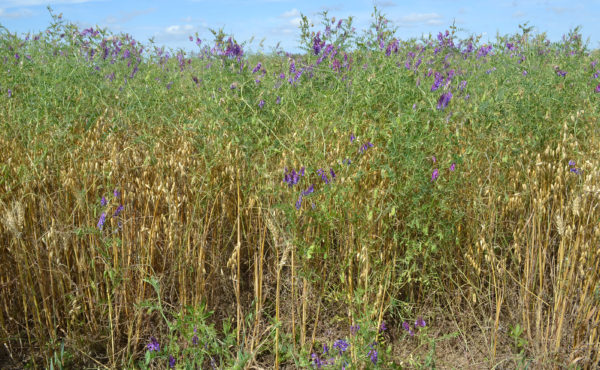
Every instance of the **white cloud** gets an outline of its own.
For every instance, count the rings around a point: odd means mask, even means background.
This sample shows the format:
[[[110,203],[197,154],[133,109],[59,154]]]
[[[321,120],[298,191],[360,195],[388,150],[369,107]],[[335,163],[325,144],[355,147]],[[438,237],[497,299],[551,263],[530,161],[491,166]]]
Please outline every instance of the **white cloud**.
[[[20,9],[16,11],[8,12],[1,8],[0,9],[0,18],[16,19],[21,18],[26,18],[30,17],[34,14],[31,10],[27,9]]]
[[[302,21],[303,20],[299,17],[295,18],[294,18],[290,20],[289,21],[289,25],[293,26],[294,27],[299,27]]]
[[[436,13],[410,13],[410,14],[403,16],[398,19],[397,25],[400,27],[416,27],[420,25],[424,25],[435,26],[443,24],[443,18],[440,14]]]
[[[292,9],[281,14],[281,17],[286,18],[300,17],[300,12],[295,8]]]
[[[525,16],[526,14],[524,12],[520,11],[517,11],[512,14],[513,19],[514,18],[521,18]]]
[[[179,35],[188,34],[196,28],[194,26],[190,24],[185,24],[187,25],[172,25],[166,28],[165,31],[167,34],[174,35]]]

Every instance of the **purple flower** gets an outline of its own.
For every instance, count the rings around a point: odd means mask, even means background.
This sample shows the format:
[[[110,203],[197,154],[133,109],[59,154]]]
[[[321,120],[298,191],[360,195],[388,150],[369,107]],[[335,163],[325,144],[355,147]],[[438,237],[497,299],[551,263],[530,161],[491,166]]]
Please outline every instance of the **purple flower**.
[[[426,327],[426,323],[422,317],[418,317],[418,318],[415,322],[415,327],[417,328],[421,327],[422,328]]]
[[[101,215],[99,220],[97,226],[101,231],[102,229],[106,219],[106,214],[104,211]]]
[[[361,154],[365,152],[368,148],[373,147],[373,144],[370,142],[365,143],[359,150],[360,155]]]
[[[155,351],[160,351],[160,346],[156,338],[155,337],[151,337],[150,342],[147,346],[147,348],[150,352]]]
[[[523,76],[527,76],[528,72],[525,70],[523,70],[522,74]]]
[[[304,176],[304,171],[302,168],[300,173],[297,173],[293,168],[292,171],[288,173],[288,171],[286,167],[284,174],[284,182],[285,182],[291,187],[296,184],[297,184],[300,178],[300,175]]]
[[[228,45],[226,50],[225,51],[225,55],[228,57],[233,58],[238,58],[236,59],[240,60],[243,54],[243,51],[241,46],[233,41],[230,37],[228,40]]]
[[[360,325],[354,325],[350,327],[350,331],[352,335],[356,335],[359,329],[360,329]]]
[[[124,208],[123,205],[120,205],[116,210],[113,216],[114,217],[118,216],[123,209]]]
[[[123,59],[126,59],[130,57],[130,53],[129,49],[126,49],[123,54]]]
[[[265,103],[265,101],[261,99],[258,105],[260,109],[261,108],[262,109]]]
[[[403,322],[402,326],[404,330],[409,331],[410,329],[410,325],[409,323],[405,321],[406,322]]]
[[[20,58],[20,56],[17,52],[14,57],[15,57],[16,60],[19,60]]]
[[[281,102],[281,97],[279,96],[277,96],[276,100],[276,104],[280,104]]]
[[[106,206],[107,204],[106,198],[103,196],[101,200],[101,204],[102,206]]]
[[[325,365],[324,361],[321,360],[317,354],[313,353],[312,352],[311,357],[313,360],[313,365],[318,369],[319,369]]]
[[[170,368],[174,368],[176,364],[176,359],[171,355],[169,355],[169,366]]]
[[[372,347],[368,354],[372,363],[375,364],[377,363],[378,359],[378,351],[373,348]]]
[[[432,173],[431,180],[432,182],[436,180],[437,180],[438,176],[439,178],[439,173],[438,169],[434,169]]]
[[[557,75],[563,77],[565,77],[567,74],[567,72],[563,70],[557,69],[556,72]]]
[[[170,90],[173,84],[173,82],[169,82],[166,86],[168,91],[169,90]]]
[[[333,169],[331,167],[330,169],[330,173],[332,180],[335,179],[336,175]]]
[[[487,46],[482,46],[478,51],[477,55],[477,59],[487,56],[490,51],[491,51],[493,46],[491,45]]]
[[[433,85],[432,85],[430,90],[431,92],[435,91],[440,87],[442,82],[443,82],[443,78],[440,72],[435,72],[435,79]]]
[[[384,321],[383,323],[382,321],[379,331],[380,333],[386,330],[387,330],[387,328]]]
[[[490,74],[492,72],[496,70],[496,67],[494,67],[486,71],[486,74]]]
[[[309,188],[301,193],[303,194],[301,195],[306,196],[314,192],[314,184],[311,184]]]
[[[348,349],[349,345],[349,343],[343,339],[338,339],[340,340],[335,341],[333,345],[333,348],[338,350],[340,355],[340,356]]]
[[[422,60],[420,57],[415,64],[414,67],[415,70],[418,69],[418,68],[422,62]]]
[[[301,207],[303,197],[301,193],[300,195],[297,202],[296,202],[295,206],[298,211]]]
[[[197,345],[199,340],[198,336],[197,335],[197,329],[198,328],[194,327],[194,334],[192,338],[192,343],[193,345]]]
[[[262,65],[259,61],[258,63],[252,71],[253,74],[257,72],[261,69]]]
[[[329,184],[329,180],[324,170],[323,169],[319,169],[318,171],[317,169],[317,174],[319,174],[324,182],[327,184]]]
[[[432,156],[432,161],[435,165],[436,161],[436,157],[434,156]]]
[[[455,171],[455,163],[452,163],[449,169],[450,169],[451,172]]]
[[[352,143],[356,138],[351,132],[350,137],[350,142]]]
[[[447,93],[442,94],[438,100],[437,109],[440,110],[444,110],[448,105],[448,104],[452,98],[453,94],[449,91],[445,92]]]
[[[117,198],[121,195],[120,194],[117,190],[118,189],[114,189],[113,194],[114,197]]]
[[[574,167],[569,170],[577,175],[581,174],[581,170],[577,168]]]
[[[600,84],[598,84],[595,89],[595,93],[600,93]]]
[[[7,89],[8,96],[9,98],[12,97],[12,90],[11,89]]]
[[[570,160],[568,163],[569,167],[570,165],[571,167],[576,165],[576,162],[574,160]]]
[[[321,41],[320,37],[320,33],[319,31],[313,39],[313,49],[314,55],[318,55],[320,52],[324,44],[325,43]]]

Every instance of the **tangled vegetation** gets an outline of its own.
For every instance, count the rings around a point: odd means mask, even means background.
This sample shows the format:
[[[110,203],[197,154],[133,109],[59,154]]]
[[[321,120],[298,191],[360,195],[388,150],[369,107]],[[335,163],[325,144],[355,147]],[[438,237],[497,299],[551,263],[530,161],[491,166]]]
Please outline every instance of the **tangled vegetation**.
[[[456,28],[419,40],[399,40],[391,24],[376,9],[371,28],[359,34],[348,19],[324,18],[317,30],[304,18],[301,30],[305,53],[244,53],[244,45],[218,31],[212,44],[190,35],[198,52],[172,51],[96,28],[81,30],[54,14],[51,26],[40,34],[19,36],[2,28],[0,38],[0,359],[15,366],[52,367],[228,368],[297,367],[362,368],[568,366],[589,369],[600,362],[600,209],[599,52],[588,49],[577,29],[555,43],[523,26],[520,33],[484,43],[478,35],[461,38]]]

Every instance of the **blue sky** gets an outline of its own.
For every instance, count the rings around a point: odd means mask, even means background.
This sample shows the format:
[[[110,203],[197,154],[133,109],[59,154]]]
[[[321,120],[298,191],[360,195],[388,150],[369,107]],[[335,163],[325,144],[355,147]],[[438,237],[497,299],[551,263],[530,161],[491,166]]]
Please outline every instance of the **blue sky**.
[[[201,39],[212,41],[212,35],[209,30],[223,28],[226,33],[233,34],[238,41],[249,41],[253,35],[255,40],[248,47],[253,50],[261,50],[259,43],[264,38],[262,50],[268,51],[279,42],[286,51],[297,51],[300,32],[298,26],[301,13],[307,15],[316,25],[320,23],[319,13],[325,10],[338,19],[353,16],[355,27],[359,30],[366,29],[370,23],[374,4],[398,27],[397,37],[405,39],[445,30],[454,22],[467,33],[482,34],[484,40],[494,40],[498,31],[501,35],[519,32],[518,25],[528,21],[536,33],[546,32],[551,40],[558,41],[562,35],[579,24],[585,40],[590,37],[589,47],[597,49],[600,45],[600,23],[597,17],[600,7],[599,0],[499,0],[495,1],[439,0],[406,1],[398,0],[337,0],[327,1],[305,0],[257,0],[253,1],[233,0],[182,0],[178,1],[134,0],[0,0],[0,24],[12,32],[23,33],[45,30],[51,19],[46,8],[49,4],[57,14],[62,13],[64,18],[83,28],[99,26],[108,28],[115,33],[125,32],[144,42],[153,36],[157,44],[194,51],[195,45],[188,40],[188,36],[197,33]]]

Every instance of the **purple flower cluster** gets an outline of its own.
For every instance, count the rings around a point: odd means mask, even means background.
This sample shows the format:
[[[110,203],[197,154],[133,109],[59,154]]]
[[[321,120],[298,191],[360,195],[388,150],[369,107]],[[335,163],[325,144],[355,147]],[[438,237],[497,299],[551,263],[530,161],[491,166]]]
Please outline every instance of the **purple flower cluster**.
[[[321,178],[325,184],[329,184],[330,182],[330,181],[324,169],[319,169],[316,171],[318,175],[320,175]],[[330,172],[333,180],[334,176],[335,178],[335,173],[332,168],[331,170],[330,168]]]
[[[360,155],[361,154],[365,152],[368,148],[373,147],[373,144],[370,142],[366,142],[368,143],[363,144],[359,150]]]
[[[581,169],[575,167],[576,165],[575,161],[571,160],[570,160],[568,164],[569,164],[570,169],[570,173],[571,172],[577,175],[581,174]]]
[[[451,92],[449,91],[448,91],[443,94],[442,94],[438,100],[437,109],[440,110],[444,110],[448,105],[453,96]]]
[[[491,51],[493,47],[494,46],[491,45],[487,46],[482,46],[478,51],[477,55],[477,59],[479,59],[488,55]]]
[[[374,365],[377,364],[378,358],[378,352],[374,347],[375,344],[376,346],[376,342],[375,341],[372,345],[371,343],[371,349],[368,354],[368,357],[369,355],[371,361]]]
[[[106,212],[102,212],[102,213],[97,224],[98,230],[102,230],[104,225],[106,221],[106,216],[107,216]],[[117,207],[112,217],[116,217],[121,213],[124,208],[122,204]],[[102,196],[100,203],[102,207],[106,207],[108,203],[106,197]],[[119,198],[120,194],[116,189],[113,191],[113,195],[115,199]],[[118,221],[118,227],[120,228],[122,227],[122,223]]]
[[[511,51],[515,51],[516,49],[516,45],[515,47],[514,43],[506,43],[506,45],[507,49]]]
[[[415,329],[425,328],[426,324],[425,320],[421,317],[418,317],[414,324]],[[411,327],[409,323],[405,321],[402,325],[403,329],[408,332],[408,333],[411,337],[414,336],[414,332]]]
[[[434,82],[431,87],[431,92],[436,91],[441,85],[444,79],[440,72],[435,72]]]
[[[192,344],[194,345],[198,345],[199,339],[197,335],[197,329],[195,326],[193,330],[194,334],[192,338]]]
[[[440,33],[438,33],[437,38],[441,47],[447,47],[454,48],[454,45],[452,37],[447,29],[443,35],[440,31]]]
[[[388,45],[386,49],[385,55],[388,56],[390,56],[392,52],[396,54],[398,53],[399,47],[399,42],[398,40],[394,38]]]
[[[387,330],[387,325],[386,327],[385,322],[382,322],[380,326],[379,331],[381,333]]]
[[[322,49],[325,44],[325,42],[321,40],[320,35],[320,30],[315,36],[313,39],[313,49],[314,55],[319,55]]]
[[[156,338],[155,337],[151,337],[150,339],[150,343],[147,344],[147,348],[149,352],[156,351],[156,352],[160,351],[160,345]]]
[[[287,168],[285,168],[284,177],[284,182],[285,182],[291,187],[296,184],[297,184],[300,178],[300,176],[304,176],[305,172],[305,168],[303,167],[302,166],[299,172],[296,172],[293,168],[289,173]]]
[[[333,348],[338,350],[340,356],[348,349],[349,345],[349,344],[346,340],[342,339],[340,339],[333,343]]]

